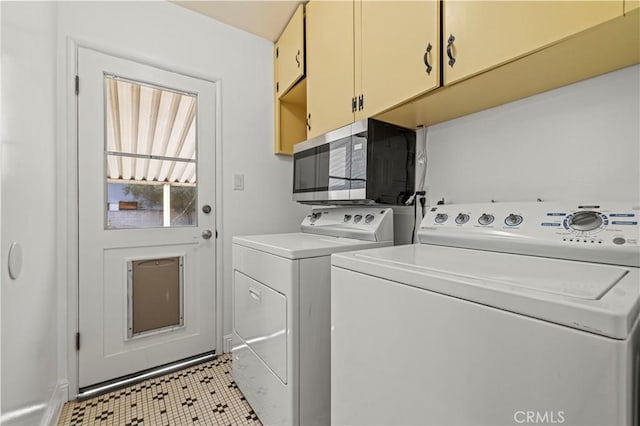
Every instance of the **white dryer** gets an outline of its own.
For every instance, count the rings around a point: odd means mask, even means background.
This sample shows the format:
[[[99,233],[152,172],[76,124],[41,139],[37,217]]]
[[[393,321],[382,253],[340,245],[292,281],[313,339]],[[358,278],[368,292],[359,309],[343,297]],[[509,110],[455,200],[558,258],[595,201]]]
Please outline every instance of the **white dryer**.
[[[393,245],[393,212],[390,208],[372,207],[316,208],[303,220],[300,233],[233,237],[233,322],[232,373],[236,383],[262,422],[269,425],[321,425],[330,423],[330,257],[332,253]]]
[[[602,425],[638,425],[640,393],[640,251],[639,204],[611,203],[580,205],[541,202],[435,206],[425,217],[419,231],[419,244],[332,255],[332,354],[331,395],[333,424],[401,425],[506,425],[529,424]]]

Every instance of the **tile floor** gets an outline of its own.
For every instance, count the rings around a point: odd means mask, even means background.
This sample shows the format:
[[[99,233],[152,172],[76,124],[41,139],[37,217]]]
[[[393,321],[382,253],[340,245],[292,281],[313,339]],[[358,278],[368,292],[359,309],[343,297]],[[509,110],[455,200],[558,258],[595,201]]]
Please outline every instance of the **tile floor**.
[[[104,426],[145,426],[222,425],[262,425],[231,377],[231,358],[229,354],[224,354],[213,360],[162,376],[144,381],[132,386],[80,402],[70,402],[64,405],[58,425],[65,426],[95,425]]]

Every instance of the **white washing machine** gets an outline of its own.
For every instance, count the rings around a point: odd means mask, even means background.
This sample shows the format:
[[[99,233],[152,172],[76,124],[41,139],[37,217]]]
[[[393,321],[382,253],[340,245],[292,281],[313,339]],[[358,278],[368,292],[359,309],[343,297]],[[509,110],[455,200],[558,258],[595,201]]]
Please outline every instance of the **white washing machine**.
[[[419,232],[419,244],[332,255],[332,356],[331,387],[332,423],[338,425],[507,425],[530,424],[602,425],[638,425],[640,354],[640,291],[639,204],[611,203],[585,205],[540,202],[436,206],[424,217]]]
[[[390,208],[370,207],[317,208],[303,220],[300,233],[233,237],[233,322],[232,373],[235,381],[262,422],[269,425],[325,425],[330,421],[330,254],[340,252],[393,245],[393,212]]]

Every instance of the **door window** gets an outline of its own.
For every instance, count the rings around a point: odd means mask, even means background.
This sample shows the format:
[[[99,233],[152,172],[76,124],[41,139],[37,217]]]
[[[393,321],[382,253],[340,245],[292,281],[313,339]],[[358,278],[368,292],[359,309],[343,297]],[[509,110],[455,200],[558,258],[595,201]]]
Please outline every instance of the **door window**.
[[[105,229],[197,226],[197,190],[196,115],[197,96],[193,94],[155,86],[112,75],[104,74],[106,124],[105,157],[106,176]]]

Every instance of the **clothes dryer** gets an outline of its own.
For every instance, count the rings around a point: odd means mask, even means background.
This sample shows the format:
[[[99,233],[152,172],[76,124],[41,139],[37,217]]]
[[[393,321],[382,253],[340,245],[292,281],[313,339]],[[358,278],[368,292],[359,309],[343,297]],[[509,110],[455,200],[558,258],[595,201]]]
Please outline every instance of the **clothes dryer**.
[[[235,381],[262,422],[271,425],[321,425],[330,423],[330,257],[332,253],[393,245],[393,212],[391,208],[366,207],[328,208],[316,208],[303,220],[300,233],[233,237],[233,322],[232,373]]]

